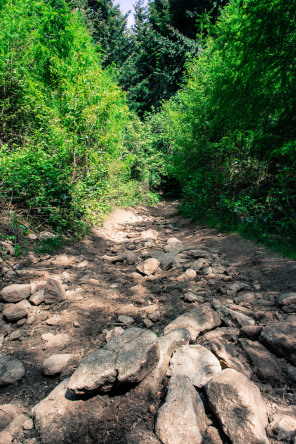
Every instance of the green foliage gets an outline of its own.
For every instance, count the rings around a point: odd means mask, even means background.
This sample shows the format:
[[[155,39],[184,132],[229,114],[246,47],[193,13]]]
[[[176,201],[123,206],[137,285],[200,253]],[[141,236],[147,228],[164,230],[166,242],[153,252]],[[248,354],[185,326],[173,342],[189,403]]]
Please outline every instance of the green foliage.
[[[238,2],[233,0],[223,11],[215,26],[209,26],[210,34],[201,43],[203,50],[197,59],[188,64],[188,78],[185,86],[174,100],[164,106],[164,111],[169,118],[167,124],[173,147],[173,163],[172,172],[182,185],[184,197],[183,211],[206,221],[215,218],[224,227],[252,229],[272,233],[278,236],[295,237],[296,195],[295,170],[296,126],[295,116],[296,98],[295,65],[296,61],[295,0],[288,4],[282,0],[265,1],[245,0]]]
[[[109,66],[113,63],[119,66],[124,62],[131,52],[131,45],[132,41],[131,36],[127,28],[127,15],[123,15],[120,10],[119,5],[114,5],[112,0],[86,0],[83,8],[93,39],[96,44],[100,48],[103,67]]]
[[[84,18],[79,8],[71,9],[63,0],[30,2],[26,0],[12,0],[7,8],[5,2],[1,1],[0,39],[0,196],[18,208],[27,209],[29,216],[52,226],[57,232],[66,230],[73,234],[84,233],[85,222],[89,217],[89,202],[104,212],[109,206],[102,203],[107,200],[106,194],[115,175],[124,182],[130,179],[130,162],[127,151],[123,144],[125,128],[130,118],[124,94],[115,83],[113,70],[102,70],[99,55],[84,24]]]

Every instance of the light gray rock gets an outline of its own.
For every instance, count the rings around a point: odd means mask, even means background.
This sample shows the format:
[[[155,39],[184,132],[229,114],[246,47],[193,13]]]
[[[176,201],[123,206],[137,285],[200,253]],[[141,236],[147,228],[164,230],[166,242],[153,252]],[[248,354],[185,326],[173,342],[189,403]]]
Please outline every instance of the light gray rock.
[[[47,282],[45,287],[44,296],[44,300],[45,304],[52,304],[63,301],[65,298],[65,291],[61,283],[55,280],[50,278]]]
[[[62,320],[61,316],[57,315],[55,315],[50,317],[46,320],[46,324],[51,326],[55,326],[60,324],[61,322],[61,318]]]
[[[209,347],[212,352],[219,360],[222,369],[229,368],[235,369],[235,370],[244,374],[250,379],[252,375],[252,372],[247,362],[243,362],[246,360],[239,359],[236,357],[232,349],[229,345],[221,340],[217,339],[213,339],[215,340],[209,342]]]
[[[177,277],[177,281],[180,282],[186,282],[194,280],[196,277],[196,271],[192,269],[187,269],[186,272],[181,275]]]
[[[67,346],[70,342],[70,338],[68,334],[63,334],[63,333],[55,335],[51,333],[46,333],[41,336],[41,337],[43,341],[47,341],[45,343],[44,349],[50,349],[54,348],[57,349],[61,349]]]
[[[142,232],[140,237],[143,239],[146,239],[157,240],[159,236],[159,234],[156,230],[150,229]]]
[[[144,393],[149,397],[151,395],[152,397],[156,395],[160,390],[169,365],[169,362],[174,351],[180,347],[180,346],[189,344],[190,339],[190,335],[188,330],[184,329],[178,329],[174,330],[166,335],[159,338],[160,357],[156,367],[152,371],[139,385],[139,392]]]
[[[42,368],[42,373],[47,376],[51,376],[56,375],[61,373],[66,369],[68,364],[71,357],[71,354],[56,354],[49,357],[43,361]]]
[[[255,320],[250,317],[240,312],[233,310],[229,308],[224,305],[221,305],[217,310],[219,315],[228,326],[233,327],[238,327],[251,326],[255,325]]]
[[[22,363],[18,360],[11,357],[7,355],[2,354],[0,357],[0,387],[10,385],[15,383],[22,379],[25,374],[25,369]]]
[[[287,410],[278,412],[274,416],[273,421],[268,425],[267,430],[268,434],[273,438],[279,440],[277,441],[293,442],[296,437],[296,421],[295,412]]]
[[[177,255],[178,254],[184,250],[184,245],[181,243],[169,243],[171,244],[167,244],[164,248],[164,252],[167,253],[174,253],[172,254]]]
[[[23,426],[25,422],[29,420],[29,417],[26,415],[21,413],[12,420],[5,430],[7,432],[8,432],[14,441],[15,442],[23,442]]]
[[[44,302],[45,297],[45,293],[44,290],[39,290],[34,294],[30,296],[29,301],[32,305],[37,306]]]
[[[134,319],[132,317],[123,315],[119,315],[121,316],[118,316],[118,322],[124,324],[122,325],[127,325],[127,326],[132,324],[134,321]]]
[[[218,360],[211,351],[204,347],[199,345],[188,345],[182,346],[173,354],[167,374],[167,375],[172,377],[178,375],[186,375],[194,386],[198,388],[202,387],[217,373],[221,372],[221,367]]]
[[[280,322],[270,326],[264,327],[260,336],[259,341],[264,345],[272,352],[277,356],[283,357],[293,365],[296,366],[296,320],[289,320],[291,321]]]
[[[100,396],[85,400],[79,400],[69,392],[68,387],[69,378],[59,384],[49,395],[35,406],[32,411],[34,422],[41,444],[50,444],[73,443],[90,444],[94,442],[100,442],[100,436],[96,436],[95,426],[98,422],[103,421],[103,416],[106,405],[105,401]]]
[[[97,350],[86,357],[75,371],[70,380],[69,385],[69,389],[77,394],[93,392],[97,390],[104,391],[109,391],[113,385],[136,383],[140,382],[147,374],[151,372],[156,365],[159,359],[159,346],[157,337],[150,331],[137,328],[130,328],[123,333],[111,339],[109,343],[102,349]]]
[[[235,295],[237,292],[245,290],[249,290],[251,289],[250,285],[244,282],[240,281],[236,281],[229,284],[227,292],[228,295]]]
[[[193,302],[197,302],[202,303],[204,301],[202,296],[195,294],[191,292],[188,292],[183,295],[182,294],[182,299],[186,302],[192,303]]]
[[[176,253],[174,252],[166,253],[162,251],[157,250],[150,252],[151,257],[152,257],[159,261],[162,269],[167,271],[168,270],[172,267],[175,261],[176,255]]]
[[[168,238],[167,241],[167,245],[172,244],[177,244],[175,243],[181,244],[181,241],[175,237],[170,237],[172,238]]]
[[[21,412],[21,410],[16,405],[12,404],[3,404],[1,405],[0,406],[0,429],[1,431],[7,427],[13,419],[17,417]]]
[[[143,262],[139,264],[136,268],[140,273],[148,276],[154,274],[158,268],[160,264],[160,263],[157,259],[153,258],[148,258]]]
[[[240,331],[238,328],[230,327],[222,327],[218,328],[214,329],[216,330],[209,331],[203,334],[199,339],[201,344],[208,343],[217,340],[225,341],[229,341],[235,343],[238,339]]]
[[[2,289],[0,293],[2,300],[6,302],[15,303],[28,298],[30,296],[31,292],[31,288],[30,284],[13,284]]]
[[[164,334],[167,334],[171,331],[175,329],[186,329],[190,332],[191,342],[195,340],[201,332],[210,330],[220,325],[221,321],[217,314],[208,304],[204,304],[197,308],[188,311],[176,319],[171,323],[164,328]]]
[[[150,319],[146,318],[148,319],[144,319],[143,322],[146,327],[149,328],[153,327],[154,324]]]
[[[238,444],[267,444],[268,440],[266,435],[265,428],[268,423],[265,404],[261,396],[259,388],[244,375],[232,369],[226,369],[214,376],[205,387],[206,392],[210,406],[217,417],[222,427],[225,434],[230,438],[231,442]]]
[[[4,308],[3,313],[4,318],[9,322],[15,322],[19,320],[28,316],[28,310],[21,301],[15,304],[10,304],[6,307]]]
[[[109,342],[112,338],[121,334],[125,331],[124,330],[122,327],[114,327],[113,329],[106,332],[106,334],[105,338],[106,342]]]
[[[296,293],[294,292],[290,292],[288,293],[282,294],[280,298],[279,297],[278,305],[286,307],[286,306],[295,305],[296,303]]]
[[[252,292],[246,292],[248,293],[243,292],[245,293],[241,293],[235,298],[235,302],[236,304],[245,303],[255,304],[261,297],[261,294],[260,296]]]
[[[165,403],[159,410],[155,430],[156,434],[163,444],[201,444],[206,429],[205,414],[203,404],[198,394],[187,376],[183,375],[178,375],[170,379],[168,392]]]
[[[158,339],[155,334],[145,329],[145,330],[137,328],[130,328],[120,335],[111,340],[105,347],[105,349],[117,353],[116,366],[118,372],[117,379],[119,383],[136,383],[140,381],[153,370],[159,360],[159,344]]]

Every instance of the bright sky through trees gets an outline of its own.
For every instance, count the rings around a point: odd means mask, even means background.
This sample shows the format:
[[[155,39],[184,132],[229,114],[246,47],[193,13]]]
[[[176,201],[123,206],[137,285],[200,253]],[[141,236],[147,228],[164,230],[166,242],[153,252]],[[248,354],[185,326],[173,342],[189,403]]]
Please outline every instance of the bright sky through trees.
[[[133,5],[134,5],[136,0],[120,0],[116,1],[118,2],[114,1],[114,4],[118,3],[122,12],[126,14],[129,10],[132,11],[129,16],[128,21],[128,25],[129,27],[133,25],[134,23],[133,11],[134,11]],[[144,2],[147,3],[147,1]]]

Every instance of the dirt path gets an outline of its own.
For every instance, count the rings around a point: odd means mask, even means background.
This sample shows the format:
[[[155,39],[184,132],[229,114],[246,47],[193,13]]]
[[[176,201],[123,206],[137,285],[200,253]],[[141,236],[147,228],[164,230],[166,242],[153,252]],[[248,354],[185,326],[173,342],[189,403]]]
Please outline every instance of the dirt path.
[[[167,325],[187,310],[208,302],[220,313],[222,321],[219,331],[201,334],[194,342],[204,345],[215,353],[226,368],[237,359],[259,389],[266,403],[269,421],[277,411],[295,406],[296,370],[288,356],[263,355],[262,349],[256,349],[258,337],[263,327],[285,322],[296,323],[295,302],[285,305],[279,301],[282,294],[296,292],[296,264],[235,235],[219,234],[214,230],[199,227],[177,215],[177,202],[163,201],[155,207],[140,207],[114,211],[102,228],[96,229],[86,241],[64,247],[52,256],[31,254],[23,260],[11,259],[12,263],[19,265],[21,275],[13,277],[5,268],[0,289],[12,284],[34,283],[41,291],[49,278],[62,282],[66,297],[58,303],[30,306],[28,317],[20,319],[17,323],[5,323],[5,317],[0,326],[3,344],[2,353],[18,359],[23,363],[26,373],[19,382],[1,388],[0,405],[12,404],[29,417],[33,406],[43,399],[62,381],[70,376],[86,355],[104,345],[111,335],[129,327],[125,324],[151,330],[160,337]],[[150,440],[132,438],[131,432],[142,426],[153,432],[159,406],[165,401],[167,378],[161,390],[151,399],[141,398],[135,389],[102,397],[105,407],[102,421],[89,425],[88,434],[69,431],[63,442],[112,443],[144,443]],[[72,354],[65,370],[57,376],[44,376],[41,371],[43,360],[56,353]],[[17,431],[13,442],[31,444],[45,442],[29,421],[26,428]],[[162,262],[156,272],[146,275],[137,271],[137,265],[149,257],[154,257]],[[208,444],[213,443],[230,442],[221,430],[217,420],[209,412],[206,424],[219,431],[217,437],[205,440]],[[212,344],[223,339],[227,357],[222,357]],[[177,238],[183,249],[165,249],[170,238]],[[0,408],[0,432],[10,422],[2,416]],[[225,335],[221,327],[233,327],[234,335]],[[44,334],[63,334],[57,342]],[[281,440],[270,436],[270,442],[277,443]],[[231,311],[244,316],[237,319]],[[117,319],[121,315],[133,318],[129,319]],[[242,327],[256,325],[244,331]],[[1,303],[2,311],[8,306]]]

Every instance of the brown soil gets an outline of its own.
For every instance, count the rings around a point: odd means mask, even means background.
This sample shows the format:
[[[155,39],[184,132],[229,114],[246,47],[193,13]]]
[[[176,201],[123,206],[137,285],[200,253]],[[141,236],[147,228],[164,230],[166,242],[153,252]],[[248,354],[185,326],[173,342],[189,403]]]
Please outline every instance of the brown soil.
[[[160,235],[156,247],[133,250],[137,257],[145,258],[151,249],[161,248],[168,237],[176,237],[186,245],[194,245],[198,248],[208,247],[221,260],[228,264],[240,280],[252,283],[259,280],[264,303],[249,308],[253,310],[256,323],[265,326],[288,317],[273,302],[276,297],[286,291],[296,290],[296,264],[234,234],[228,235],[195,225],[177,215],[178,201],[163,201],[155,207],[138,207],[127,210],[119,209],[114,212],[101,228],[94,229],[91,236],[81,242],[65,246],[51,255],[31,255],[22,259],[14,258],[9,259],[11,265],[20,265],[21,275],[9,280],[3,275],[0,289],[12,283],[43,283],[50,277],[61,281],[66,288],[67,301],[49,306],[42,304],[32,309],[35,318],[32,324],[12,328],[25,334],[20,340],[5,341],[2,353],[12,355],[24,363],[27,375],[17,384],[1,389],[1,404],[12,403],[21,407],[27,412],[42,399],[62,380],[69,376],[85,356],[105,343],[105,330],[109,330],[118,325],[117,314],[121,307],[132,302],[139,308],[144,304],[133,298],[131,287],[138,284],[132,276],[137,266],[121,262],[113,263],[103,257],[121,255],[123,241],[132,241],[140,236],[141,232],[150,229],[157,230]],[[103,422],[94,426],[94,436],[101,436],[92,442],[113,444],[126,442],[126,432],[143,423],[148,429],[153,430],[156,412],[165,395],[165,387],[156,399],[146,400],[136,399],[136,392],[132,389],[126,393],[114,393],[113,397],[105,396],[106,414]],[[160,274],[156,280],[145,280],[142,284],[147,290],[145,305],[158,303],[161,318],[154,323],[153,331],[160,335],[166,325],[183,312],[197,304],[187,304],[180,297],[186,289],[194,289],[194,283],[177,283],[172,279],[180,274],[170,270]],[[275,406],[284,407],[294,405],[296,400],[295,391],[291,385],[274,388],[272,382],[264,384],[253,375],[253,380],[260,388],[270,410]],[[72,353],[72,357],[67,369],[61,376],[50,378],[42,375],[40,370],[44,359],[56,352]],[[47,350],[41,336],[47,333],[67,333],[70,337],[70,344],[61,350]],[[207,286],[209,293],[205,300],[220,299],[223,303],[230,296],[221,292],[221,283],[203,277],[202,281]],[[60,316],[57,325],[47,325],[46,320],[54,315]],[[134,317],[134,326],[146,328],[139,314]],[[26,443],[35,435],[28,430]],[[83,437],[77,437],[73,442],[83,442]]]

